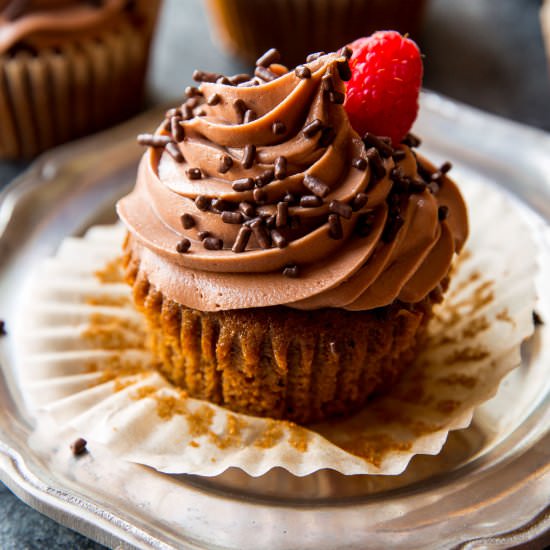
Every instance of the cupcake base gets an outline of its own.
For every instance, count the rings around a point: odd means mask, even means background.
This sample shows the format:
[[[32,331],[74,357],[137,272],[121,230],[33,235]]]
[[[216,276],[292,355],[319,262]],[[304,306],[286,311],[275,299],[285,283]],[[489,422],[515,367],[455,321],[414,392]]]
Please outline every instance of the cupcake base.
[[[400,303],[370,311],[355,312],[328,308],[304,312],[283,306],[213,312],[204,312],[183,306],[163,296],[139,269],[139,261],[129,253],[125,258],[127,280],[132,285],[135,304],[147,319],[153,352],[159,360],[159,370],[169,381],[192,397],[209,401],[240,413],[293,421],[304,424],[355,413],[374,395],[389,389],[405,368],[414,360],[434,303],[441,298],[440,290],[415,305]]]

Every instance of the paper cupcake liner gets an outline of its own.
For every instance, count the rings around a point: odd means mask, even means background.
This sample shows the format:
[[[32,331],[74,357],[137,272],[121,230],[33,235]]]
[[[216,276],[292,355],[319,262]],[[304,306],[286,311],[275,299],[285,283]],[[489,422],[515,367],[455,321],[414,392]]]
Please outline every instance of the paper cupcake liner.
[[[13,55],[0,55],[0,158],[29,158],[53,146],[98,130],[127,118],[141,107],[148,56],[150,34],[125,23],[116,29],[82,41],[66,45],[56,50],[46,50],[33,54],[23,50]]]
[[[406,3],[399,0],[387,0],[383,2],[370,0],[318,0],[311,2],[299,0],[208,0],[209,13],[216,29],[215,36],[220,38],[226,47],[252,61],[273,46],[279,49],[283,56],[282,62],[290,67],[304,62],[307,54],[316,51],[335,51],[358,37],[367,35],[380,29],[391,28],[415,36],[419,29],[426,4],[425,0],[410,0]]]
[[[362,412],[348,419],[303,427],[287,422],[237,414],[211,404],[187,397],[160,376],[148,351],[145,324],[131,303],[129,287],[122,283],[122,264],[118,256],[125,232],[121,226],[93,227],[83,239],[67,238],[56,255],[41,266],[27,293],[32,296],[23,313],[25,324],[20,345],[22,386],[28,404],[38,416],[49,415],[61,429],[74,429],[91,443],[105,444],[116,456],[166,472],[214,476],[234,466],[255,477],[279,466],[300,477],[325,468],[348,474],[400,474],[415,454],[439,454],[450,430],[468,427],[475,407],[494,396],[503,377],[520,363],[520,344],[533,333],[532,313],[536,302],[535,283],[537,249],[518,208],[492,188],[463,185],[470,211],[472,235],[456,267],[445,302],[435,310],[426,348],[388,394],[371,402]]]

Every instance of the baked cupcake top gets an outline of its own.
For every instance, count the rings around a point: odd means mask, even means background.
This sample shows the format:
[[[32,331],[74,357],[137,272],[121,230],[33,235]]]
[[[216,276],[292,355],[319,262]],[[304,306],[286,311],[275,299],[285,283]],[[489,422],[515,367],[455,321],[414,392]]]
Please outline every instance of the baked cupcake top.
[[[387,305],[396,300],[416,303],[437,287],[448,272],[454,254],[460,250],[468,233],[466,208],[456,184],[446,175],[448,164],[438,170],[413,151],[419,140],[410,135],[395,147],[389,139],[368,133],[362,137],[353,129],[344,106],[346,80],[350,79],[349,51],[308,57],[308,62],[291,71],[278,64],[277,52],[271,51],[258,60],[254,78],[239,74],[232,78],[196,71],[199,88],[188,87],[186,103],[169,111],[154,135],[140,135],[140,143],[150,146],[141,163],[135,190],[118,203],[118,212],[131,233],[131,246],[138,248],[142,268],[165,295],[183,305],[205,311],[285,305],[303,309],[337,307],[353,310],[367,310]]]
[[[128,0],[0,0],[0,54],[8,52],[15,47],[23,45],[30,48],[50,47],[54,48],[62,44],[69,38],[80,38],[84,35],[101,33],[127,19],[130,14],[140,18],[158,5],[158,0],[142,0],[136,3]]]

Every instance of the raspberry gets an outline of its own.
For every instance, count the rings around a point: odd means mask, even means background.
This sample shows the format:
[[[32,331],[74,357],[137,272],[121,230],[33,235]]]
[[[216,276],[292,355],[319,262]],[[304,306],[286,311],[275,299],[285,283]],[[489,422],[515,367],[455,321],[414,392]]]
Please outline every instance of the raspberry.
[[[411,40],[394,31],[380,31],[368,37],[358,39],[350,45],[354,52],[350,62],[352,77],[347,84],[345,107],[352,126],[361,136],[368,132],[381,136],[389,136],[395,146],[402,140],[410,129],[418,113],[418,100],[423,71],[421,55],[417,45]]]

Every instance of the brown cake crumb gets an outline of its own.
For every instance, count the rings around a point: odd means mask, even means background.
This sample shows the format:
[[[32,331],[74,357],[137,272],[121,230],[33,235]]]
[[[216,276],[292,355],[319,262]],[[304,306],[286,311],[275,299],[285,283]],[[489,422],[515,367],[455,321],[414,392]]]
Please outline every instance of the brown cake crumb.
[[[384,458],[389,451],[405,452],[410,451],[412,444],[409,442],[405,443],[397,441],[385,434],[374,434],[370,436],[363,436],[342,444],[342,448],[346,451],[362,458],[376,467],[380,467]]]
[[[70,446],[70,448],[74,456],[79,456],[87,452],[87,442],[84,438],[79,438],[73,442]]]
[[[115,259],[108,262],[103,268],[99,270],[94,273],[95,276],[102,284],[121,282],[125,281],[124,280],[122,257],[121,259],[120,257]]]

